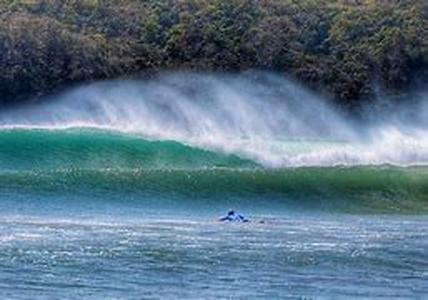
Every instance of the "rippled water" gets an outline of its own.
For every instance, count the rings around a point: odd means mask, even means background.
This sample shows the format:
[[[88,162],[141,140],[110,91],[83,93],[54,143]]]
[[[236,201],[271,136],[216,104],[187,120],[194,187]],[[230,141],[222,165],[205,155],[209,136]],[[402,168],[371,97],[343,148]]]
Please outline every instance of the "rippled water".
[[[297,298],[306,299],[369,298],[426,298],[428,293],[428,112],[423,104],[413,113],[409,110],[374,116],[373,121],[351,120],[323,100],[291,82],[270,74],[210,75],[177,73],[143,81],[118,81],[93,84],[57,96],[53,99],[0,111],[0,299],[260,299]],[[231,207],[243,214],[252,221],[244,224],[224,224],[216,220]]]
[[[103,215],[77,218],[51,217],[27,217],[23,215],[1,215],[0,220],[0,297],[11,299],[101,299],[184,298],[188,299],[247,298],[262,298],[267,299],[293,297],[323,298],[348,297],[422,298],[428,294],[428,218],[404,216],[367,216],[291,214],[283,217],[253,216],[253,222],[245,224],[227,224],[215,222],[215,217],[173,220],[151,219],[128,219]]]

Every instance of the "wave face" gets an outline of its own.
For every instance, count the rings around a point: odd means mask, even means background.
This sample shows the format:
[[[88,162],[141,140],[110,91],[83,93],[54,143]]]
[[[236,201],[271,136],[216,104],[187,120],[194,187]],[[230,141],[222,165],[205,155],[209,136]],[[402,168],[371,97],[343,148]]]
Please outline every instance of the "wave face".
[[[281,205],[291,208],[311,209],[355,213],[428,213],[428,168],[382,168],[362,167],[340,168],[311,168],[272,170],[249,169],[240,171],[227,169],[195,170],[87,170],[67,170],[19,172],[4,172],[0,174],[0,195],[7,194],[9,198],[18,191],[38,198],[46,196],[59,195],[66,198],[79,196],[100,198],[104,201],[122,199],[138,199],[142,201],[156,199],[160,201],[173,200],[193,205],[195,200],[204,201],[208,204],[214,202],[225,209],[228,205],[241,206],[251,203],[257,207]]]
[[[219,168],[223,167],[234,168],[248,168],[258,166],[255,162],[235,156],[191,147],[175,141],[149,141],[132,135],[102,130],[76,128],[74,129],[55,130],[37,129],[16,129],[0,131],[0,171],[47,171],[129,169],[163,170]]]
[[[416,113],[391,114],[374,122],[358,122],[347,119],[325,102],[292,82],[267,74],[238,75],[169,74],[152,81],[121,81],[97,83],[73,90],[44,102],[0,112],[0,195],[9,195],[11,191],[30,194],[57,193],[75,195],[80,193],[154,198],[211,199],[222,201],[229,199],[265,199],[312,207],[373,212],[427,212],[428,206],[428,138],[424,106],[419,106]]]
[[[144,199],[180,199],[186,201],[193,199],[202,199],[228,203],[247,201],[281,203],[297,207],[355,212],[396,212],[421,213],[428,212],[428,167],[407,167],[381,166],[268,168],[254,161],[235,155],[193,147],[174,141],[161,141],[147,140],[134,135],[97,129],[74,128],[58,130],[36,129],[12,129],[0,131],[0,195],[13,195],[17,192],[29,195],[61,195],[61,197],[90,196],[115,199],[124,197]]]
[[[353,122],[343,116],[323,100],[290,81],[268,74],[255,73],[248,75],[223,75],[175,74],[167,75],[151,81],[119,81],[98,83],[76,89],[42,103],[0,112],[0,125],[2,129],[21,128],[57,129],[72,128],[100,128],[118,132],[134,134],[150,140],[169,140],[204,149],[231,154],[254,160],[267,167],[331,166],[344,165],[348,166],[389,164],[404,166],[428,164],[428,142],[427,123],[428,109],[422,105],[412,105],[413,111],[398,109],[400,113],[376,115],[371,122]]]

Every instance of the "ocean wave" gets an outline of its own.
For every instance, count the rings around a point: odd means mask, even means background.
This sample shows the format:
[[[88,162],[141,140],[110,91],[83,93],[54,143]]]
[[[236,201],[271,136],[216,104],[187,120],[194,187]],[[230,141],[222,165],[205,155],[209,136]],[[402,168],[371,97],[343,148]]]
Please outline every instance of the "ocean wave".
[[[128,169],[113,168],[92,170],[64,169],[37,171],[0,171],[0,194],[12,197],[17,194],[51,196],[60,195],[62,200],[75,197],[109,199],[135,199],[132,201],[157,201],[161,203],[162,199],[192,205],[192,201],[215,201],[215,203],[227,205],[231,201],[237,205],[241,202],[268,203],[282,203],[287,205],[332,211],[366,212],[427,213],[428,204],[428,167],[415,167],[407,168],[388,166],[361,166],[359,167],[308,167],[277,169],[248,168],[166,169]]]
[[[292,81],[270,74],[262,73],[234,75],[218,74],[214,75],[173,73],[152,80],[112,81],[92,84],[72,90],[37,103],[0,111],[1,156],[4,164],[13,169],[9,161],[23,161],[32,157],[34,166],[42,168],[55,160],[66,167],[88,168],[97,167],[166,167],[170,168],[227,166],[260,165],[266,168],[283,168],[287,167],[380,165],[413,166],[428,165],[428,126],[427,121],[428,110],[426,105],[409,104],[409,108],[372,116],[372,121],[357,121],[347,117],[331,104]],[[46,156],[41,155],[43,147],[46,151]]]

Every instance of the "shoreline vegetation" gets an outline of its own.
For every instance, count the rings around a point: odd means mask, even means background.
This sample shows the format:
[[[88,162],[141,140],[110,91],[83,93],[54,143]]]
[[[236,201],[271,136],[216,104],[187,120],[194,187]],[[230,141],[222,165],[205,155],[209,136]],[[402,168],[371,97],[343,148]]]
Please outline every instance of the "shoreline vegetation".
[[[42,96],[60,87],[86,82],[155,73],[165,70],[180,70],[237,72],[254,69],[268,70],[289,76],[334,99],[342,107],[352,110],[376,97],[378,91],[399,98],[411,90],[428,82],[428,4],[423,0],[175,0],[104,0],[75,0],[65,1],[43,0],[0,0],[0,105],[17,103],[30,96]]]

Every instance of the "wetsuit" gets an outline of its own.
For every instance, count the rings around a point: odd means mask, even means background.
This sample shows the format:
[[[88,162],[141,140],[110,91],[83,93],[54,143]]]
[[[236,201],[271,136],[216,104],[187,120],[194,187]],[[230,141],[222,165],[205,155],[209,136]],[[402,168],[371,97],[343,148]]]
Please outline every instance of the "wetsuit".
[[[229,211],[228,215],[219,219],[221,220],[220,221],[238,222],[248,222],[248,221],[245,217],[240,214],[236,213],[233,211]]]

